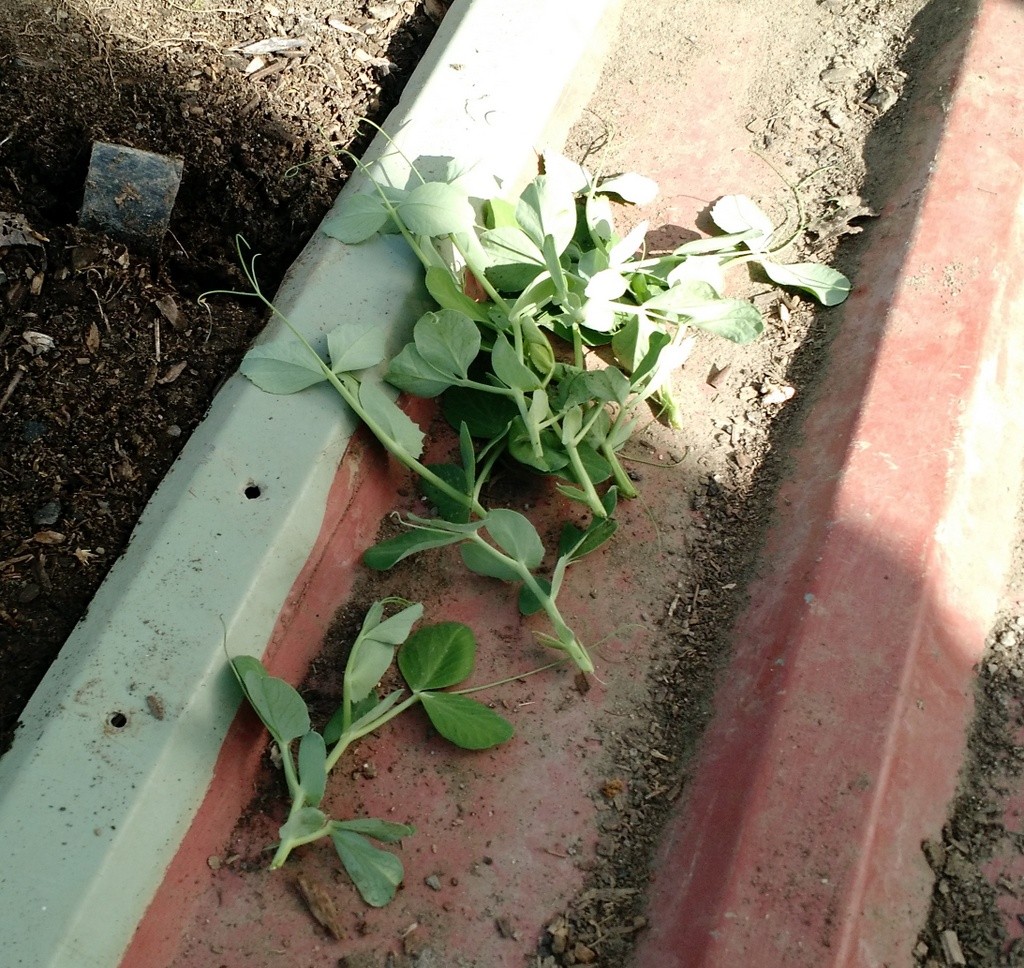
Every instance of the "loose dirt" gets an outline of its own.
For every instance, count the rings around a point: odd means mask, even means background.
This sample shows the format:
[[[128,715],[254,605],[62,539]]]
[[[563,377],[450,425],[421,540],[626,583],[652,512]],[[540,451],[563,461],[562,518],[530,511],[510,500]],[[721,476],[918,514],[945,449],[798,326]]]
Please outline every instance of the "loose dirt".
[[[110,567],[124,548],[145,502],[202,416],[213,394],[263,324],[264,313],[253,304],[220,300],[213,314],[196,303],[201,292],[241,282],[233,241],[237,232],[261,252],[265,286],[272,291],[341,188],[350,166],[337,150],[360,151],[370,139],[359,118],[383,119],[436,29],[421,4],[343,2],[205,4],[11,1],[0,6],[0,663],[0,749],[5,749],[19,713]],[[184,174],[168,238],[156,259],[75,227],[93,140],[112,142],[184,159]]]

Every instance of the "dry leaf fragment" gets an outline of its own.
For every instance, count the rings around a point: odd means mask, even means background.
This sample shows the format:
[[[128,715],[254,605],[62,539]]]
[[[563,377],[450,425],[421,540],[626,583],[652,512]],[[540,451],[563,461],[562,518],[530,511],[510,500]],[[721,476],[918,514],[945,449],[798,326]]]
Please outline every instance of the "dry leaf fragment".
[[[28,347],[33,356],[38,355],[55,348],[55,342],[51,336],[43,333],[31,330],[27,330],[22,333],[22,337],[28,345]]]
[[[185,369],[188,363],[185,360],[170,367],[166,373],[155,382],[158,384],[164,385],[172,383],[177,380]]]
[[[165,295],[153,303],[161,314],[171,325],[173,329],[178,330],[182,328],[179,322],[179,311],[175,300],[169,295]]]
[[[730,369],[730,364],[726,364],[721,367],[713,364],[706,379],[706,383],[713,388],[719,389],[726,375]]]
[[[240,48],[234,48],[252,57],[292,50],[297,50],[307,46],[308,42],[305,38],[272,37],[263,40],[254,42]]]
[[[36,543],[44,545],[55,545],[63,543],[66,539],[65,534],[50,530],[44,530],[34,534],[33,539]]]
[[[296,882],[301,895],[314,918],[321,925],[337,940],[341,940],[343,934],[334,902],[327,890],[319,883],[300,875]]]
[[[604,782],[601,788],[602,795],[610,800],[624,792],[626,788],[626,784],[623,779],[616,777]]]
[[[87,349],[91,352],[95,353],[99,348],[101,344],[101,339],[99,330],[95,321],[92,321],[85,341]]]
[[[96,553],[88,549],[80,548],[74,551],[73,554],[75,558],[85,565],[89,564],[93,558],[97,557]]]

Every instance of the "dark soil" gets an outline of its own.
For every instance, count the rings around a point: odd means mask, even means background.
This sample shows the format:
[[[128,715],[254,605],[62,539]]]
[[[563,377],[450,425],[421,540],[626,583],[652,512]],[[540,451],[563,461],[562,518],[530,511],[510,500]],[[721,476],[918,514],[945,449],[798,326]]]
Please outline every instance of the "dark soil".
[[[1021,860],[1024,849],[1019,810],[1008,809],[1008,800],[1015,792],[1018,798],[1024,777],[1024,746],[1020,745],[1024,728],[1024,671],[1021,664],[1021,643],[1024,639],[1024,616],[1017,615],[1004,620],[990,636],[976,689],[977,711],[968,740],[968,754],[958,795],[940,841],[928,841],[921,846],[937,878],[928,923],[915,949],[916,963],[924,968],[940,968],[963,963],[994,968],[1019,968],[1024,965],[1024,883]],[[1006,924],[1018,921],[1018,929],[1011,937]],[[957,951],[967,960],[958,962]]]
[[[0,7],[0,664],[0,750],[6,749],[21,710],[126,543],[143,506],[264,320],[256,304],[219,300],[213,312],[198,304],[200,293],[239,282],[234,236],[240,232],[263,254],[263,286],[271,293],[343,185],[349,166],[335,155],[339,148],[359,152],[370,139],[359,118],[383,119],[436,29],[420,3],[289,3],[288,12],[250,0],[207,10],[196,4],[85,3],[9,0]],[[184,172],[168,236],[155,257],[76,227],[92,144],[96,139],[184,159]],[[302,42],[283,52],[249,55],[240,48],[271,37]]]

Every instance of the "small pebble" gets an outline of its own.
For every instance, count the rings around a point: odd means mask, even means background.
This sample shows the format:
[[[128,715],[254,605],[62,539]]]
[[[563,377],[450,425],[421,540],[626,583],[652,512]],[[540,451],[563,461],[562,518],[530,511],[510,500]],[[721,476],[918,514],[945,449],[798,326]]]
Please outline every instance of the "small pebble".
[[[167,435],[175,438],[180,436],[182,432],[180,427],[177,425],[172,425],[167,428]]]
[[[46,434],[49,429],[47,425],[39,421],[33,420],[25,420],[22,426],[21,438],[26,443],[30,443],[40,438]]]
[[[38,526],[47,526],[55,524],[61,516],[61,506],[59,502],[55,501],[50,501],[36,510],[33,516],[34,523]]]
[[[436,875],[431,875],[426,878],[424,883],[431,889],[435,891],[440,891],[442,887],[439,877]]]

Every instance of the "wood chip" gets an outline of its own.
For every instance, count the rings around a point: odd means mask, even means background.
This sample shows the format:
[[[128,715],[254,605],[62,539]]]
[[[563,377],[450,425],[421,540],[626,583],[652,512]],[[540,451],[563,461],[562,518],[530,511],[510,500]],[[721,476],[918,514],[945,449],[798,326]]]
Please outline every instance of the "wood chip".
[[[182,361],[170,367],[164,375],[156,380],[156,384],[164,385],[172,383],[177,380],[185,369],[187,365],[187,361]]]
[[[101,340],[99,329],[95,321],[90,322],[89,332],[86,337],[86,346],[89,351],[95,353],[100,348]]]
[[[297,879],[296,884],[301,895],[313,917],[322,926],[337,940],[341,940],[343,933],[340,924],[337,910],[332,897],[322,885],[304,876],[300,875]]]
[[[39,544],[46,545],[53,545],[62,544],[66,539],[66,535],[62,533],[50,530],[44,530],[33,535],[33,541]]]
[[[965,968],[967,963],[958,939],[957,933],[954,930],[948,929],[942,932],[940,938],[947,964],[953,968]]]

